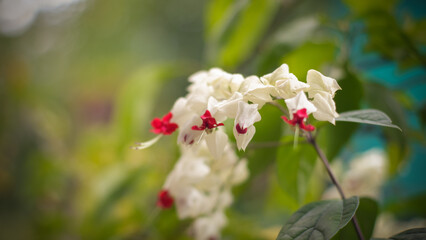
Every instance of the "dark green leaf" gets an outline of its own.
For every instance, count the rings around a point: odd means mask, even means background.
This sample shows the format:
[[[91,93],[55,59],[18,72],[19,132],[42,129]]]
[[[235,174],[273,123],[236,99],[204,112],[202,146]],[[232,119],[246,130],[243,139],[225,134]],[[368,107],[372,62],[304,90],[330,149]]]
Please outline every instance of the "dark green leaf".
[[[340,229],[344,227],[345,227],[355,214],[356,211],[359,205],[359,201],[358,197],[352,197],[348,199],[347,199],[344,201],[343,202],[344,206],[343,207],[342,219],[339,227]]]
[[[372,235],[374,228],[375,222],[378,212],[378,207],[377,203],[373,200],[369,198],[361,198],[359,202],[359,206],[356,212],[356,216],[358,220],[361,230],[365,239],[370,239]],[[336,234],[331,240],[358,240],[358,238],[352,223],[349,223]]]
[[[398,234],[391,237],[390,238],[390,239],[397,240],[417,240],[426,239],[426,228],[413,228],[415,229],[410,229],[402,232]]]
[[[343,226],[350,220],[350,218],[354,213],[358,204],[358,197],[353,197],[343,201],[341,200],[330,200],[311,203],[303,207],[293,214],[281,230],[276,240],[306,240],[310,239],[315,240],[329,239]]]
[[[399,131],[403,131],[396,125],[392,124],[392,122],[390,118],[384,113],[378,110],[374,109],[366,109],[362,110],[357,110],[346,112],[340,113],[340,116],[335,120],[338,121],[342,121],[353,122],[369,124],[382,126],[395,128],[401,130]]]
[[[305,198],[306,190],[309,180],[315,165],[317,156],[315,151],[313,147],[309,145],[305,144],[301,145],[300,143],[295,149],[291,143],[290,145],[279,148],[277,156],[277,168],[278,180],[281,187],[284,192],[285,192],[297,202],[300,204],[302,204]]]

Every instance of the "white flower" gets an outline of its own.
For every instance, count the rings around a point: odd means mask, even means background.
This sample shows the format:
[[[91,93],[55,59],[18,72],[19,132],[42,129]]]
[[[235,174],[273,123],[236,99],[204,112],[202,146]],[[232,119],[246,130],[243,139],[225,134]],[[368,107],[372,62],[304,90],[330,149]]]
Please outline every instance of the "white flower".
[[[309,116],[309,114],[314,112],[318,110],[317,109],[307,98],[304,92],[299,92],[295,97],[288,99],[285,100],[285,102],[288,108],[290,115],[290,116],[297,111],[304,108],[306,109],[306,112]]]
[[[335,124],[335,119],[339,116],[336,110],[335,102],[333,100],[331,94],[321,94],[317,93],[317,95],[316,93],[312,102],[315,106],[317,109],[317,111],[313,113],[314,118],[321,121],[328,121],[333,124]]]
[[[260,108],[267,102],[268,102],[272,101],[271,94],[274,90],[273,86],[262,83],[260,79],[256,76],[251,76],[247,78],[246,78],[242,84],[239,90],[243,95],[245,101],[250,101],[256,104],[258,104],[259,109]]]
[[[276,81],[276,88],[278,92],[279,96],[285,99],[291,98],[295,96],[300,92],[302,91],[306,91],[309,87],[309,85],[298,80],[295,75],[291,74],[288,77],[288,78]]]
[[[262,78],[268,81],[269,84],[274,85],[277,80],[287,79],[290,74],[288,65],[287,64],[283,64],[275,70],[273,72],[263,76]]]
[[[191,85],[189,89],[190,89],[190,92],[187,96],[187,107],[193,111],[198,115],[201,115],[206,108],[209,97],[212,95],[212,90],[209,86],[201,84],[197,84],[195,85]]]
[[[197,189],[193,187],[185,187],[175,194],[174,196],[177,210],[179,219],[183,219],[189,217],[195,218],[212,210],[214,206],[214,202],[206,195]]]
[[[309,85],[300,81],[298,81],[297,77],[293,74],[289,72],[288,64],[283,64],[272,73],[266,75],[260,78],[266,80],[270,84],[275,86],[275,90],[272,96],[279,96],[285,99],[290,98],[296,96],[298,92],[307,90],[309,87]]]
[[[182,97],[178,99],[177,100],[174,104],[171,111],[173,115],[173,121],[177,123],[180,126],[182,126],[189,120],[193,117],[193,112],[188,108],[187,103],[188,105],[188,101],[186,98],[182,98]]]
[[[314,97],[316,93],[326,93],[331,94],[332,97],[334,97],[336,91],[341,89],[336,80],[332,78],[324,76],[319,72],[312,69],[308,71],[307,78],[307,82],[310,86],[308,90],[307,91],[310,98]]]
[[[226,224],[227,222],[225,214],[221,211],[217,211],[208,216],[199,218],[193,223],[192,228],[196,240],[204,240],[219,239],[220,237],[220,233],[222,229]]]
[[[189,184],[193,184],[198,182],[204,178],[210,173],[210,169],[206,162],[206,158],[199,156],[194,155],[192,151],[186,151],[181,157],[173,169],[168,176],[165,183],[163,187],[164,189],[168,189],[172,195],[175,195],[182,189],[180,188]]]
[[[208,105],[207,109],[214,115],[217,121],[222,122],[227,118],[235,118],[238,108],[238,103],[243,100],[243,96],[240,92],[235,92],[230,98],[219,102],[214,98],[212,96],[208,101]]]
[[[192,126],[197,125],[197,126],[201,124],[203,122],[202,121],[199,116],[193,115],[191,120],[188,121],[180,130],[178,137],[178,143],[181,143],[187,145],[191,145],[196,144],[200,141],[203,134],[203,131],[197,131],[192,129]]]
[[[229,98],[232,94],[238,90],[240,86],[244,79],[242,75],[238,74],[231,74],[226,72],[221,69],[217,68],[213,68],[208,71],[201,71],[194,74],[190,76],[189,81],[193,83],[194,86],[200,85],[209,86],[210,89],[212,89],[211,95],[220,100]],[[190,92],[194,92],[193,87],[189,87]]]
[[[241,150],[241,149],[245,150],[248,144],[254,136],[255,132],[255,128],[253,124],[261,120],[261,117],[258,111],[258,104],[249,104],[242,101],[238,103],[238,109],[236,119],[235,117],[233,132],[236,139],[238,149]]]
[[[207,146],[214,159],[219,159],[222,155],[225,148],[228,143],[228,137],[226,133],[219,129],[218,129],[211,133],[206,135],[205,138]]]

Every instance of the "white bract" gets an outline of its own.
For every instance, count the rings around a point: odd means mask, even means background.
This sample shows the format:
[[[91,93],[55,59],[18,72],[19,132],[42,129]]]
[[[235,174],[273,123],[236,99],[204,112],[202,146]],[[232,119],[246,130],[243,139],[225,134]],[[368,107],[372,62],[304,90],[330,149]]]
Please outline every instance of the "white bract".
[[[297,77],[293,74],[289,72],[288,64],[283,64],[272,73],[266,75],[261,78],[265,80],[271,85],[275,86],[275,90],[272,96],[279,97],[284,99],[291,98],[297,95],[301,91],[305,91],[309,88],[308,84],[298,81]]]
[[[313,112],[313,116],[318,120],[323,121],[328,121],[333,124],[335,124],[335,119],[339,116],[336,110],[335,102],[333,100],[331,94],[323,94],[317,93],[317,95],[316,93],[312,102],[317,109],[317,111]]]
[[[170,207],[173,200],[179,219],[190,218],[194,219],[191,229],[194,237],[198,240],[219,239],[221,230],[226,223],[225,209],[233,203],[232,187],[242,183],[249,177],[248,163],[246,159],[239,159],[235,152],[235,144],[231,143],[223,125],[233,122],[227,119],[234,119],[232,128],[238,150],[246,150],[256,131],[254,124],[261,120],[260,109],[267,103],[284,100],[289,110],[291,119],[298,110],[306,109],[306,114],[292,120],[283,119],[294,126],[298,124],[306,130],[313,131],[315,127],[303,125],[307,115],[312,113],[317,120],[328,121],[334,124],[337,116],[336,108],[333,98],[336,91],[340,88],[335,80],[325,76],[313,69],[308,72],[307,83],[299,81],[295,75],[290,72],[287,65],[283,64],[274,71],[261,77],[253,76],[245,78],[239,74],[231,74],[217,68],[195,73],[189,78],[190,84],[187,95],[178,99],[175,103],[171,111],[173,117],[164,117],[163,120],[157,119],[153,124],[156,133],[171,134],[178,127],[178,143],[181,147],[181,156],[168,176],[163,187],[164,204],[159,206]],[[151,141],[140,145],[150,145]],[[309,94],[309,100],[304,92]]]
[[[306,96],[304,92],[299,92],[295,97],[287,99],[285,101],[286,104],[290,113],[290,114],[295,113],[295,112],[304,108],[305,108],[308,115],[317,111],[317,109],[314,105],[314,104],[309,101]]]
[[[238,108],[236,118],[235,117],[233,132],[236,139],[238,150],[245,150],[248,144],[253,137],[255,133],[255,128],[253,124],[261,120],[261,117],[258,111],[258,104],[249,104],[242,101],[238,103]]]
[[[324,93],[331,94],[332,97],[334,97],[336,91],[341,89],[336,80],[332,78],[324,76],[319,72],[312,69],[308,71],[307,78],[307,82],[310,86],[308,90],[307,90],[309,97],[313,97],[318,93]]]

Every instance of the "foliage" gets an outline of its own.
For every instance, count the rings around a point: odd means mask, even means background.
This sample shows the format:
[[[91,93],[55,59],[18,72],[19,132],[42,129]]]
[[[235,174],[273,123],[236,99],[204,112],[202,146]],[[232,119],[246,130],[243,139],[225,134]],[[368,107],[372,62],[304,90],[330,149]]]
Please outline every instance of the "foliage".
[[[154,0],[85,1],[83,7],[74,9],[73,17],[67,21],[46,23],[49,16],[43,12],[28,31],[17,37],[0,36],[0,183],[0,236],[5,239],[54,239],[67,238],[100,239],[189,239],[186,233],[189,222],[179,221],[173,209],[156,214],[153,208],[158,190],[177,157],[175,137],[160,139],[157,145],[142,152],[132,151],[134,142],[151,138],[149,131],[150,118],[164,115],[178,96],[184,95],[187,77],[193,72],[215,66],[231,71],[237,69],[247,75],[254,74],[262,75],[286,62],[300,81],[305,81],[307,69],[317,69],[339,80],[342,89],[335,98],[340,118],[357,122],[376,121],[376,125],[399,126],[402,131],[337,121],[336,125],[308,120],[318,128],[317,140],[331,162],[347,164],[348,157],[356,154],[361,141],[359,135],[374,136],[387,151],[389,179],[378,192],[379,202],[361,196],[356,214],[366,238],[375,237],[373,228],[380,213],[387,212],[406,220],[425,217],[426,208],[423,203],[426,195],[423,160],[426,141],[424,131],[425,107],[424,88],[425,46],[426,42],[424,13],[417,17],[410,14],[423,6],[412,7],[405,1],[338,1],[216,0],[206,1],[188,0],[163,2]],[[332,223],[318,222],[327,239],[351,239],[354,235],[351,223],[345,225],[341,217],[348,205],[339,200],[318,202],[327,185],[323,167],[318,162],[313,147],[301,141],[294,150],[292,130],[281,122],[279,110],[272,106],[265,106],[261,113],[262,121],[256,124],[257,132],[251,146],[239,155],[249,158],[250,180],[234,191],[234,205],[229,211],[229,226],[224,232],[224,239],[274,239],[284,222],[293,222],[293,212],[305,204],[296,214],[329,209]],[[374,108],[386,114],[392,122],[380,112],[354,117],[347,114],[360,109]],[[393,236],[389,239],[409,239],[417,234],[424,234],[424,230],[413,230]],[[387,69],[393,74],[383,76],[382,72]]]

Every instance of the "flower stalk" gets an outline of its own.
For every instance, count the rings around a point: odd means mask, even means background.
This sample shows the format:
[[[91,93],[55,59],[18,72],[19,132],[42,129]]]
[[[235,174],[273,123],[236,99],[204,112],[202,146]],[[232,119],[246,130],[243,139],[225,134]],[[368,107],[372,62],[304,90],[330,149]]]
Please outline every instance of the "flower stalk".
[[[345,195],[341,187],[333,173],[330,166],[326,156],[325,155],[318,145],[315,139],[312,135],[311,132],[305,131],[306,135],[305,134],[307,142],[311,144],[315,149],[318,155],[322,161],[324,165],[331,180],[337,189],[342,200],[346,199]],[[363,235],[357,219],[355,214],[351,220],[353,224],[358,237],[360,240],[364,240],[365,239]]]

